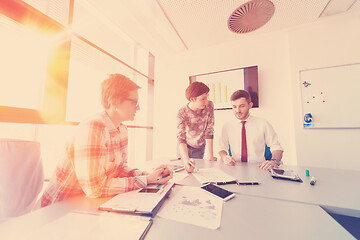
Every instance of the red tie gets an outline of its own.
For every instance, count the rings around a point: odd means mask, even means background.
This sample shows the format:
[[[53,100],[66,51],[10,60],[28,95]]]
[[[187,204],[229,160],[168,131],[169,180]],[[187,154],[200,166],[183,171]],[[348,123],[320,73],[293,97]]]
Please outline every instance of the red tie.
[[[242,141],[241,158],[241,162],[247,162],[247,151],[246,134],[245,125],[246,121],[241,121],[242,125]]]

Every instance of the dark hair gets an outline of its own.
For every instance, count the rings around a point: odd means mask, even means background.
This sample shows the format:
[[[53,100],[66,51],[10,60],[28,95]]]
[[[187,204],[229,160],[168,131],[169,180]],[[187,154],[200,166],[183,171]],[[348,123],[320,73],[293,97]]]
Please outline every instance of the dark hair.
[[[233,101],[234,101],[240,98],[245,98],[249,104],[251,101],[251,97],[248,91],[244,90],[238,90],[234,92],[231,96],[230,100]]]
[[[123,75],[119,74],[109,74],[109,77],[102,82],[101,85],[101,102],[103,106],[105,109],[109,109],[110,105],[121,99],[127,98],[130,91],[136,90],[140,88],[139,86],[127,77]]]
[[[201,95],[209,92],[210,91],[209,87],[204,84],[205,83],[199,82],[192,82],[187,88],[185,92],[185,96],[190,102],[190,98],[195,98]]]

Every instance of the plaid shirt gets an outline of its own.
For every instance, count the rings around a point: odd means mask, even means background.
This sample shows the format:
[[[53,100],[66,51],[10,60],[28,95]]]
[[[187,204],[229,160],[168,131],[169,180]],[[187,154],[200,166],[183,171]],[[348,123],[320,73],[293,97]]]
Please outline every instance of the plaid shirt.
[[[67,147],[66,154],[57,166],[56,171],[42,197],[41,202],[41,206],[43,207],[78,194],[86,194],[87,197],[94,198],[110,196],[129,191],[146,186],[147,182],[146,176],[140,171],[136,169],[132,169],[127,166],[127,156],[128,136],[126,126],[121,124],[116,128],[105,111],[91,120],[78,125],[77,133],[74,139]]]
[[[200,148],[204,147],[206,143],[205,139],[214,139],[214,106],[212,102],[208,100],[208,104],[198,113],[195,112],[188,107],[188,104],[180,108],[177,115],[177,137],[179,143],[185,143],[195,148]]]

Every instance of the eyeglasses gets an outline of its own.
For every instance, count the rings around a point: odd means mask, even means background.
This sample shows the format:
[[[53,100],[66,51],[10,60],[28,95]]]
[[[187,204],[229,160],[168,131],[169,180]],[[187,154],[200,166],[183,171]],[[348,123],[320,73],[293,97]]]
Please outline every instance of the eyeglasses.
[[[127,100],[131,102],[134,106],[139,107],[138,100],[133,99],[129,98],[125,98],[125,100]]]

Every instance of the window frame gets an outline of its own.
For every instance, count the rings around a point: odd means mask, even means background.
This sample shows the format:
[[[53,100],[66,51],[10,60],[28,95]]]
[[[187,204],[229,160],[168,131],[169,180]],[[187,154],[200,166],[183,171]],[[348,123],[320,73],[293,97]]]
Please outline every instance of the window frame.
[[[50,124],[77,125],[79,122],[66,121],[66,114],[67,92],[69,70],[70,58],[71,35],[78,38],[109,57],[110,57],[127,67],[132,71],[143,76],[148,79],[148,84],[154,86],[154,79],[153,74],[154,70],[150,66],[154,67],[154,64],[149,62],[149,77],[115,56],[76,33],[70,33],[66,31],[66,27],[45,14],[24,2],[17,0],[5,0],[0,2],[0,14],[28,27],[39,29],[44,28],[50,29],[56,33],[64,32],[64,38],[63,43],[56,47],[52,55],[48,60],[47,75],[45,82],[44,103],[43,108],[39,110],[5,106],[0,106],[0,122],[26,123],[39,124]],[[73,15],[74,0],[69,0],[70,4],[69,15],[69,26],[72,23]],[[152,125],[148,126],[128,125],[131,128],[142,128],[153,129]],[[55,66],[62,71],[55,71]],[[34,20],[31,23],[27,22],[28,19]],[[59,93],[54,96],[53,92]],[[148,57],[152,56],[150,52]],[[150,75],[152,71],[152,77]],[[151,113],[151,119],[153,118]]]
[[[0,106],[0,123],[29,124],[33,124],[35,127],[39,124],[66,125],[77,125],[79,122],[66,121],[66,114],[67,96],[69,76],[71,43],[71,36],[75,37],[83,41],[107,56],[112,58],[131,70],[135,74],[139,74],[147,79],[148,88],[147,105],[148,109],[147,114],[147,121],[146,125],[132,124],[127,124],[127,128],[138,129],[144,129],[146,132],[146,149],[144,162],[152,160],[153,150],[153,130],[154,76],[155,58],[149,51],[148,73],[146,74],[136,69],[136,63],[133,67],[123,61],[80,35],[66,30],[72,25],[74,5],[74,0],[69,0],[69,7],[68,26],[63,25],[27,3],[19,0],[2,0],[0,3],[0,14],[5,16],[27,27],[38,29],[44,28],[51,29],[56,33],[63,33],[62,44],[56,47],[54,51],[49,58],[46,73],[43,108],[39,110],[5,106]],[[136,144],[136,139],[128,139],[134,144]],[[34,141],[38,140],[35,132]],[[137,47],[142,47],[134,41]],[[54,96],[53,92],[59,93]],[[134,55],[136,60],[136,49]],[[56,71],[56,69],[61,69],[61,71]],[[129,158],[129,162],[134,161]],[[28,22],[29,18],[33,21]]]

